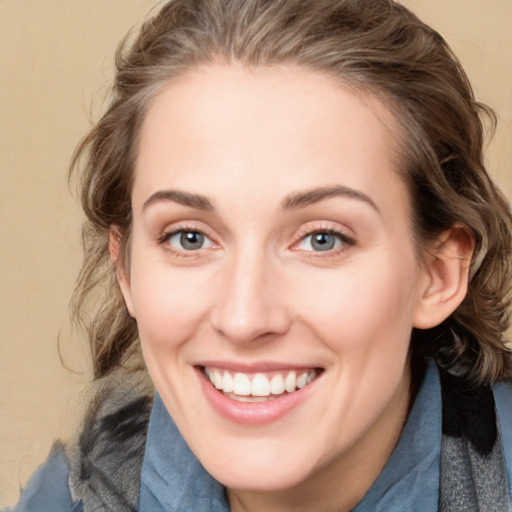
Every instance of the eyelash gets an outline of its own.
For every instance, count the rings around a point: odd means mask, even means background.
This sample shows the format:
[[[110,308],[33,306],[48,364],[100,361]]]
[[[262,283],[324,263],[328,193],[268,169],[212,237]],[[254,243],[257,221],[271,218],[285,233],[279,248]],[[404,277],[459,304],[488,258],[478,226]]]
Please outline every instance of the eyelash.
[[[306,257],[313,258],[326,258],[336,256],[345,251],[350,247],[356,245],[356,240],[347,235],[343,232],[329,227],[311,229],[305,226],[297,234],[299,240],[292,245],[291,250],[303,253]],[[194,233],[205,237],[211,245],[207,248],[213,247],[214,248],[219,247],[205,231],[193,226],[184,226],[165,232],[158,238],[159,245],[165,246],[166,250],[180,257],[193,257],[205,247],[198,248],[197,250],[178,249],[170,244],[170,240],[177,235],[182,235],[186,233]],[[338,247],[321,251],[302,249],[297,246],[305,242],[308,237],[312,237],[320,234],[335,237],[339,243]]]

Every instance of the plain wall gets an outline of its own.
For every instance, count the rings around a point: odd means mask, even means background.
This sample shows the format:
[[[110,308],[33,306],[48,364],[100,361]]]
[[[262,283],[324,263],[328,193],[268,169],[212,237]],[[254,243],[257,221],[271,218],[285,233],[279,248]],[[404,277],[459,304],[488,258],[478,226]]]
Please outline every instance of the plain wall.
[[[118,41],[131,26],[140,22],[154,1],[144,0],[0,0],[0,452],[0,508],[16,502],[20,489],[34,469],[46,456],[54,439],[71,436],[81,403],[81,392],[90,376],[86,347],[78,334],[70,329],[67,305],[81,260],[79,237],[81,214],[67,187],[67,166],[74,147],[89,125],[89,117],[97,118],[111,75],[113,52]],[[472,81],[478,98],[493,107],[499,115],[499,128],[488,154],[489,170],[512,198],[512,0],[409,0],[403,2],[444,35],[461,59]]]

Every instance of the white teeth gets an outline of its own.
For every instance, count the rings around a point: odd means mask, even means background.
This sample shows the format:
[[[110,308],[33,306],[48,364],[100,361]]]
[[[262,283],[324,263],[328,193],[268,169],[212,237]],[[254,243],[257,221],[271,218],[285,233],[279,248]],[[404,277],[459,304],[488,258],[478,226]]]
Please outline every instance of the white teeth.
[[[255,396],[259,396],[261,397],[270,395],[270,383],[266,376],[262,374],[256,374],[253,379],[251,385],[251,395]]]
[[[290,393],[294,391],[295,391],[296,385],[296,372],[294,371],[290,371],[292,372],[289,372],[285,379],[284,384],[285,382],[285,390]]]
[[[223,377],[223,391],[226,392],[233,392],[233,378],[229,372],[225,371]]]
[[[249,396],[251,393],[251,383],[249,379],[245,374],[241,373],[236,373],[234,377],[233,384],[233,393],[243,396]]]
[[[303,373],[297,378],[297,382],[296,384],[297,388],[301,389],[302,388],[306,385],[307,381],[308,374],[307,373]]]
[[[221,370],[209,367],[204,369],[205,373],[215,388],[226,393],[230,393],[239,397],[254,397],[254,400],[249,399],[246,401],[257,401],[256,398],[263,399],[272,395],[280,395],[286,392],[290,393],[302,388],[308,384],[316,377],[317,373],[315,370],[304,371],[297,376],[297,371],[290,371],[285,375],[282,373],[276,373],[270,380],[264,373],[257,373],[250,379],[248,375],[240,372],[234,374],[234,377],[228,370]]]
[[[281,374],[277,374],[272,377],[272,378],[270,382],[270,390],[271,394],[276,395],[282,394],[285,390],[285,386],[284,379]]]
[[[223,385],[223,380],[222,376],[218,370],[213,370],[212,374],[214,386],[218,389],[222,389]]]
[[[235,394],[231,393],[226,396],[228,396],[235,401],[252,403],[265,402],[269,400],[270,399],[267,397],[243,396],[235,395],[237,394]],[[271,398],[270,398],[271,401],[273,399]]]

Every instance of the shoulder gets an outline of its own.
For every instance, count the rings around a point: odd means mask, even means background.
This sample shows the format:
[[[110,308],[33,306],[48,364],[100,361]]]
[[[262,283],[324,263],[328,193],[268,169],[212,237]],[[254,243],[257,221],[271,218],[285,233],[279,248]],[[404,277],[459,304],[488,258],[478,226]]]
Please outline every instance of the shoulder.
[[[14,512],[81,512],[81,508],[78,503],[74,504],[71,497],[68,482],[70,467],[66,457],[63,444],[57,441],[53,447],[50,454],[47,459],[33,474],[23,492]]]
[[[512,382],[502,382],[493,385],[494,397],[499,420],[499,424],[503,441],[504,452],[510,488],[512,493]]]
[[[76,512],[102,510],[129,511],[136,509],[140,482],[140,474],[145,447],[148,421],[152,405],[153,391],[149,379],[144,372],[125,372],[119,370],[93,383],[92,393],[93,397],[90,403],[80,431],[75,441],[65,448],[62,443],[56,443],[46,461],[32,476],[14,512]]]

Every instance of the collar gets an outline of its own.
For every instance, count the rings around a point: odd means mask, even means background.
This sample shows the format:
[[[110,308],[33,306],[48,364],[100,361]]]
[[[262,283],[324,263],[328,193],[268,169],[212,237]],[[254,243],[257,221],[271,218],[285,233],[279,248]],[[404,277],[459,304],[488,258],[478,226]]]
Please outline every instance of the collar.
[[[353,512],[382,512],[397,511],[420,512],[438,512],[440,454],[442,419],[442,406],[439,374],[435,363],[431,362],[428,367],[423,381],[398,443],[380,475]]]
[[[141,475],[141,485],[139,497],[139,512],[182,512],[186,510],[197,512],[230,512],[224,487],[211,476],[202,466],[187,445],[165,407],[157,392],[149,423],[145,452]]]
[[[353,512],[388,512],[392,510],[402,510],[424,512],[437,511],[438,507],[441,433],[441,395],[438,371],[434,363],[430,363],[398,444],[380,475],[363,499]],[[143,512],[180,512],[187,509],[196,512],[230,512],[224,487],[206,472],[185,442],[157,393],[151,415],[142,470],[138,511]]]

